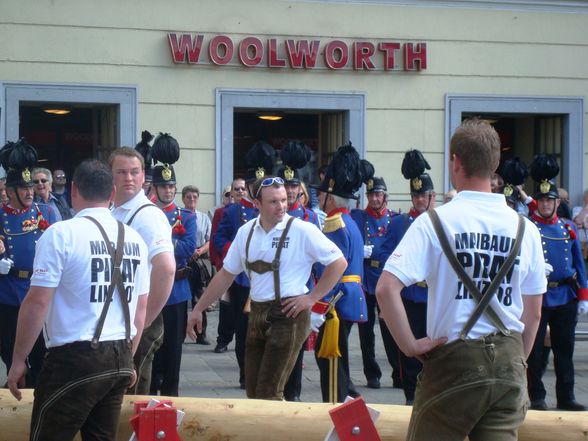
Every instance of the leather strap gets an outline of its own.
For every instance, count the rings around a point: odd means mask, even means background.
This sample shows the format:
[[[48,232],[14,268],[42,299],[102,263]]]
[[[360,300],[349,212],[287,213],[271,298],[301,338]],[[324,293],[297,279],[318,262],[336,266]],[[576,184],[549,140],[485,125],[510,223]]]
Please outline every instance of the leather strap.
[[[460,333],[460,338],[465,339],[482,314],[486,313],[490,319],[500,332],[506,335],[510,334],[510,330],[506,327],[496,312],[489,303],[501,284],[503,279],[513,266],[520,249],[525,228],[524,218],[520,215],[519,216],[517,232],[514,245],[510,253],[498,272],[482,294],[459,262],[450,245],[445,232],[438,215],[435,210],[429,210],[428,213],[435,231],[446,257],[459,278],[465,287],[471,294],[478,303],[473,312]]]
[[[117,220],[118,232],[116,248],[115,250],[104,229],[97,220],[89,216],[83,216],[87,219],[94,223],[100,232],[104,240],[110,255],[112,264],[111,271],[111,282],[109,286],[104,304],[91,344],[93,348],[97,347],[102,331],[115,288],[117,288],[119,295],[125,321],[125,339],[130,343],[130,313],[121,272],[121,265],[123,256],[124,242],[124,224]]]
[[[142,205],[139,207],[137,209],[129,219],[126,223],[126,225],[130,226],[132,223],[132,222],[138,213],[138,212],[147,207],[151,206],[155,206],[155,205],[151,203],[147,203],[147,204]]]
[[[295,218],[294,217],[290,217],[280,237],[274,259],[271,263],[260,260],[249,263],[249,248],[255,226],[256,226],[257,220],[255,220],[247,238],[245,253],[246,253],[246,265],[249,275],[251,281],[251,276],[250,274],[251,270],[261,274],[269,271],[273,271],[274,284],[275,300],[279,301],[281,299],[280,284],[280,277],[279,273],[281,252],[291,225]],[[257,271],[258,268],[261,271]]]

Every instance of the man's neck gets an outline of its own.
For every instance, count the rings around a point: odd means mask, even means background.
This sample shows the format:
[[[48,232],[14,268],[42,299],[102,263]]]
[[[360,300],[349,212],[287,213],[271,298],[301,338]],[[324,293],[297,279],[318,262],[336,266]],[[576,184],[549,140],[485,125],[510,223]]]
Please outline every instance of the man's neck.
[[[65,192],[65,186],[58,186],[54,185],[53,188],[53,192],[59,194],[61,194]]]
[[[265,219],[260,216],[259,221],[260,226],[261,226],[266,233],[270,232],[277,224],[277,222],[273,223]]]
[[[100,202],[92,201],[83,201],[83,200],[78,202],[76,207],[75,208],[76,212],[79,212],[85,209],[98,208],[104,208],[108,209],[110,204],[110,201],[104,201]]]
[[[491,193],[491,183],[490,178],[471,177],[467,178],[464,177],[458,181],[460,182],[456,182],[456,188],[457,192],[464,191],[475,191],[480,192]]]

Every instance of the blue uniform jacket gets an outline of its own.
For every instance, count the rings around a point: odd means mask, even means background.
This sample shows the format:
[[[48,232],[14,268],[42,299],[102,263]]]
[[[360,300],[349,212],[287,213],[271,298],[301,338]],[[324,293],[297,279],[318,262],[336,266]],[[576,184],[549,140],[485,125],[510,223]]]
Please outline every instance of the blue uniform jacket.
[[[363,245],[373,245],[371,258],[363,260],[363,265],[364,273],[362,281],[366,292],[371,295],[375,295],[376,286],[385,264],[392,251],[386,244],[389,234],[390,224],[395,213],[385,208],[381,213],[377,213],[373,210],[369,208],[365,210],[359,209],[355,209],[351,211],[351,216],[357,225],[362,237]]]
[[[391,222],[389,232],[388,247],[390,247],[390,253],[396,248],[410,226],[419,214],[416,211],[412,210],[408,213],[404,213],[394,218]],[[402,297],[417,303],[427,303],[428,289],[417,284],[413,284],[413,285],[403,288],[401,292]]]
[[[242,198],[239,204],[230,204],[224,208],[223,215],[213,238],[213,245],[218,253],[224,259],[229,248],[236,235],[239,228],[250,220],[258,216],[258,210],[254,207],[252,203]],[[244,271],[235,278],[236,283],[246,287],[250,286],[249,280]]]
[[[363,322],[367,320],[367,306],[361,282],[363,271],[363,243],[360,231],[346,209],[337,209],[326,218],[323,233],[339,247],[348,264],[341,280],[322,300],[327,302],[340,291],[344,294],[337,302],[335,307],[340,319],[356,322]],[[345,281],[346,278],[351,279],[360,279],[353,281]],[[321,275],[324,267],[319,268]]]
[[[320,225],[318,219],[318,217],[314,211],[308,209],[299,203],[297,202],[292,206],[288,212],[289,215],[313,224],[320,229]],[[314,286],[313,274],[312,273],[306,285],[310,292]]]
[[[2,234],[6,250],[4,257],[10,258],[14,263],[13,269],[17,270],[32,272],[36,243],[43,233],[44,229],[38,226],[45,227],[45,221],[50,225],[56,222],[54,210],[50,207],[42,203],[34,203],[31,207],[24,211],[15,210],[5,205],[2,208]],[[21,304],[30,287],[30,278],[22,278],[9,274],[0,276],[0,304],[17,306]]]
[[[173,203],[169,206],[162,209],[172,227],[172,242],[174,246],[174,254],[176,262],[176,268],[180,269],[185,267],[196,248],[196,217],[193,212],[179,207]],[[166,304],[173,305],[191,299],[191,292],[188,277],[180,280],[175,280],[172,289],[171,294]],[[179,228],[180,223],[184,228]]]
[[[586,273],[581,250],[581,245],[576,233],[574,222],[556,217],[552,223],[534,214],[531,218],[539,230],[542,239],[545,261],[553,266],[553,270],[548,279],[548,284],[561,281],[576,275],[579,285],[584,291],[587,287]],[[548,287],[547,293],[543,297],[543,307],[553,307],[566,304],[575,299],[577,295],[570,285],[564,284],[557,287]]]

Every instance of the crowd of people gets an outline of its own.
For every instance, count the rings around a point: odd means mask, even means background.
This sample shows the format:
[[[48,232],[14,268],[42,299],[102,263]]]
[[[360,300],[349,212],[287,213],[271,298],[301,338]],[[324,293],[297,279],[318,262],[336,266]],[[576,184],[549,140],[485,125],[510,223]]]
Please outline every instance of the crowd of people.
[[[235,338],[236,380],[249,398],[301,401],[304,352],[312,351],[320,372],[322,401],[336,403],[359,394],[350,376],[348,341],[351,328],[357,323],[366,386],[381,389],[382,370],[376,359],[374,327],[377,319],[386,355],[392,370],[393,386],[404,390],[406,404],[414,407],[407,439],[487,439],[488,434],[500,432],[504,439],[514,439],[527,409],[547,410],[542,377],[552,352],[555,369],[557,409],[571,411],[586,410],[574,397],[574,335],[578,314],[588,313],[588,291],[585,266],[588,219],[588,192],[583,207],[571,207],[565,192],[554,183],[560,169],[552,156],[538,155],[529,168],[517,159],[506,159],[496,174],[500,159],[500,142],[495,130],[485,122],[475,119],[464,122],[451,139],[449,170],[454,188],[439,206],[426,157],[418,149],[406,152],[400,171],[407,181],[412,208],[404,214],[389,209],[387,183],[350,143],[338,148],[316,183],[303,182],[298,171],[309,161],[311,150],[301,141],[288,141],[280,150],[281,166],[275,171],[275,150],[265,142],[255,143],[246,155],[247,173],[223,189],[222,204],[205,213],[197,209],[201,190],[190,184],[178,192],[174,163],[180,159],[180,145],[171,135],[143,133],[139,145],[114,149],[107,163],[89,159],[77,166],[70,184],[63,169],[37,168],[36,150],[22,139],[0,149],[0,162],[7,173],[0,185],[3,215],[0,268],[0,352],[8,374],[7,386],[18,400],[23,386],[36,388],[30,439],[71,439],[79,429],[83,437],[114,436],[123,393],[178,396],[183,346],[187,335],[198,344],[210,346],[214,331],[207,329],[207,314],[218,301],[219,320],[213,352],[222,354]],[[537,184],[531,197],[523,185],[529,174]],[[367,208],[358,208],[359,190],[365,184]],[[175,203],[178,193],[184,207]]]

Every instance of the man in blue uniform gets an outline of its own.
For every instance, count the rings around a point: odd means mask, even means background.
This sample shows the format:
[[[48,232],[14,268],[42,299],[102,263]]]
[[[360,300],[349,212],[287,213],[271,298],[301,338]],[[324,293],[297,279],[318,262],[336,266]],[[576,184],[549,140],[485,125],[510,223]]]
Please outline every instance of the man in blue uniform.
[[[278,173],[279,177],[283,178],[285,188],[287,195],[288,213],[289,215],[312,223],[320,228],[317,214],[300,203],[301,189],[301,180],[298,170],[306,166],[311,154],[310,148],[300,141],[291,140],[282,146],[280,153],[284,166]],[[302,371],[304,351],[304,346],[299,352],[299,354],[289,378],[284,388],[284,397],[286,401],[300,401],[302,382]],[[307,284],[310,291],[314,285],[311,274],[311,278]]]
[[[152,184],[156,199],[155,204],[162,209],[172,228],[172,239],[176,264],[176,273],[174,283],[168,300],[162,311],[164,330],[162,345],[155,354],[153,362],[150,394],[155,395],[159,392],[165,396],[179,396],[179,376],[182,353],[182,349],[187,323],[187,308],[188,302],[191,298],[191,292],[188,278],[190,270],[187,264],[196,246],[196,219],[193,213],[176,205],[174,199],[176,192],[176,176],[172,165],[174,157],[179,157],[179,146],[173,137],[163,133],[155,140],[153,152],[155,160],[165,163],[154,167]],[[158,143],[168,143],[175,156],[167,158],[158,157]]]
[[[418,216],[435,206],[435,194],[432,179],[425,170],[429,165],[418,150],[413,150],[406,153],[403,161],[402,170],[404,177],[409,180],[412,206],[408,213],[403,213],[391,221],[389,239],[387,245],[391,253],[400,242],[410,226]],[[411,329],[416,338],[426,337],[427,295],[428,291],[426,283],[422,281],[402,289],[401,295]],[[422,368],[421,362],[416,358],[406,356],[402,351],[398,351],[401,379],[407,405],[412,405],[414,400],[417,377]],[[397,344],[392,340],[394,347]]]
[[[535,199],[538,207],[530,217],[540,231],[546,264],[552,265],[553,270],[548,277],[548,288],[543,300],[541,319],[533,349],[528,360],[528,384],[531,409],[540,410],[547,410],[546,391],[541,377],[544,371],[543,350],[546,329],[549,324],[556,379],[556,397],[558,410],[583,411],[587,408],[575,400],[574,391],[574,370],[573,357],[579,300],[582,305],[588,298],[586,273],[581,251],[581,245],[573,221],[557,217],[557,209],[560,203],[557,187],[553,180],[560,170],[553,156],[539,155],[534,160],[531,166],[531,174],[536,183]]]
[[[376,317],[379,310],[375,296],[375,289],[383,267],[392,250],[387,244],[389,233],[390,224],[396,213],[387,208],[387,187],[383,178],[375,177],[366,183],[368,206],[365,210],[357,209],[351,211],[351,216],[356,223],[362,235],[363,241],[363,268],[364,272],[363,285],[366,296],[367,310],[368,314],[367,321],[358,325],[364,371],[367,381],[367,388],[380,389],[381,370],[375,358],[375,341],[374,326]],[[397,346],[389,344],[391,337],[384,322],[380,320],[380,326],[385,349],[393,369],[392,377],[399,383],[398,355],[397,351],[392,355],[390,351]]]
[[[246,179],[247,195],[241,198],[239,204],[231,204],[224,209],[222,217],[213,239],[213,245],[218,253],[224,259],[239,228],[250,220],[255,218],[259,213],[252,201],[254,197],[251,187],[255,180],[271,174],[273,170],[273,148],[267,143],[260,141],[253,145],[246,155],[246,161],[248,165],[248,170]],[[230,302],[233,312],[235,335],[235,351],[240,371],[239,380],[241,389],[245,389],[244,359],[245,353],[245,344],[247,328],[247,316],[244,310],[249,296],[250,284],[246,273],[242,272],[235,279],[229,290]]]
[[[45,204],[33,202],[34,192],[31,171],[37,160],[37,152],[22,139],[15,143],[9,143],[0,150],[0,163],[7,172],[6,183],[8,202],[2,206],[2,235],[5,251],[4,257],[0,262],[0,342],[1,356],[8,372],[11,366],[16,332],[17,320],[20,306],[30,286],[36,242],[50,225],[55,222],[55,212]],[[41,334],[28,357],[29,371],[27,377],[27,387],[34,387],[40,370],[45,350],[45,345]]]
[[[331,320],[336,320],[327,314],[327,322],[320,327],[316,345],[315,355],[319,366],[322,397],[324,402],[342,402],[347,395],[357,395],[349,375],[348,336],[350,327],[353,322],[365,322],[367,318],[367,306],[361,283],[363,271],[363,241],[359,229],[349,214],[348,205],[349,199],[359,199],[355,194],[363,183],[373,177],[373,167],[366,161],[360,161],[357,151],[349,144],[339,148],[328,166],[325,177],[318,187],[320,206],[327,214],[322,232],[339,247],[349,264],[338,284],[319,302],[313,308],[313,312],[323,314],[327,313],[327,303],[336,301],[335,310],[339,320],[338,344],[336,348],[340,355],[336,360],[336,386],[333,381],[333,376],[329,374],[331,361],[325,358],[325,348],[332,345],[323,337],[330,332],[325,332]],[[366,171],[365,163],[371,167],[371,174]],[[339,292],[343,294],[337,301],[335,299]]]

